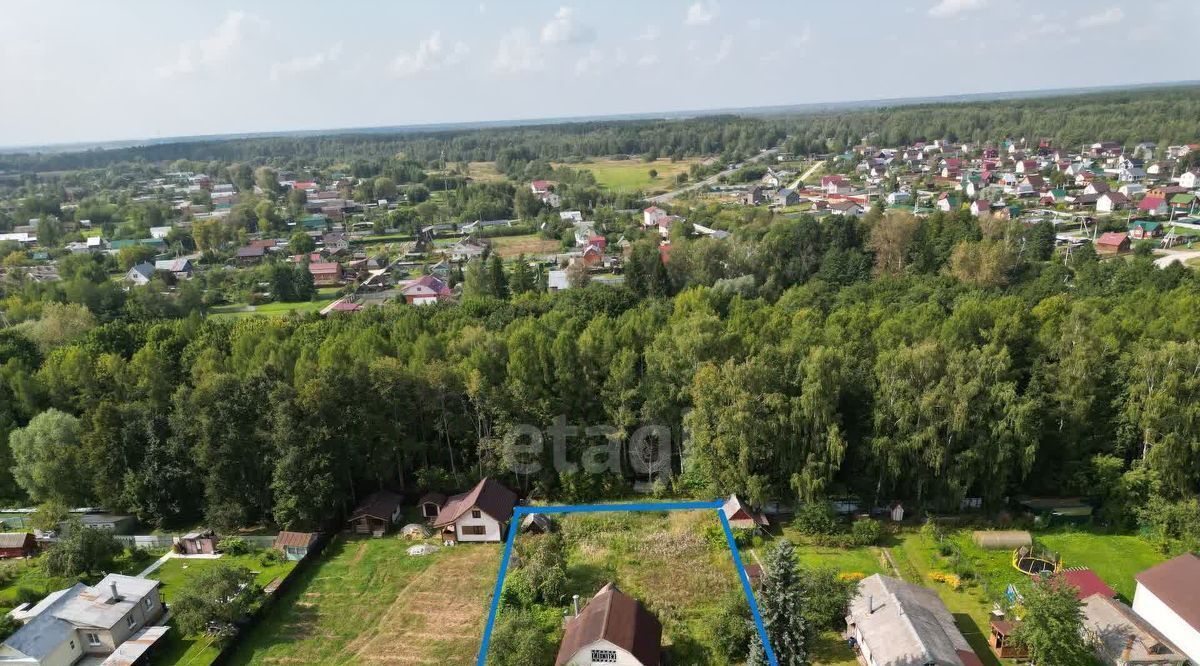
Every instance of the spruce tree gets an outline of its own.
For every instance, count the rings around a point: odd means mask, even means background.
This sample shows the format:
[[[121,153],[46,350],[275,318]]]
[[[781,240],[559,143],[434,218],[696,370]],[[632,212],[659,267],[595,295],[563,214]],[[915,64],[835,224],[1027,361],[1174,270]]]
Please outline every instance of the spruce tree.
[[[766,631],[778,663],[782,666],[800,666],[808,662],[805,646],[805,621],[803,617],[803,587],[797,570],[793,543],[783,538],[767,555],[761,585],[756,596]],[[766,652],[756,631],[753,636],[748,664],[752,666],[769,666]]]

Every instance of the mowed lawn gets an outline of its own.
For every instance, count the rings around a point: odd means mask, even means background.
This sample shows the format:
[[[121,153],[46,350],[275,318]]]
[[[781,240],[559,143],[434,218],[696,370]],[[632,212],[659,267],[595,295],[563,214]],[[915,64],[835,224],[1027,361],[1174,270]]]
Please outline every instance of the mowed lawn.
[[[395,537],[376,539],[345,539],[338,536],[281,597],[262,620],[241,641],[228,663],[237,664],[471,664],[479,645],[501,553],[500,545],[484,544],[446,548],[430,556],[412,557],[405,551],[414,543]]]
[[[518,236],[498,237],[489,239],[494,252],[503,259],[507,260],[516,258],[522,254],[529,258],[540,255],[558,253],[561,249],[561,241],[554,239],[545,239],[535,234]]]
[[[693,163],[700,163],[699,159],[689,159],[673,162],[664,158],[650,163],[640,159],[618,160],[603,160],[574,164],[555,165],[591,171],[595,177],[598,185],[610,190],[626,192],[638,190],[650,193],[664,192],[674,188],[676,175],[687,172]],[[651,178],[649,174],[650,169],[657,170],[657,177]]]

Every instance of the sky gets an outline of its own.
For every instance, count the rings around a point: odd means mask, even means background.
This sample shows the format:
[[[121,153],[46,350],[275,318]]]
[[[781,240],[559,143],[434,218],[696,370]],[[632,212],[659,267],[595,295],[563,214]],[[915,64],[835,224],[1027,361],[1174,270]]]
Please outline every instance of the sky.
[[[212,134],[582,116],[746,107],[1187,80],[1197,78],[1193,39],[1169,27],[1200,21],[1200,2],[1193,0],[579,0],[575,2],[524,0],[320,2],[304,0],[210,0],[189,3],[154,0],[5,0],[0,17],[0,147]]]

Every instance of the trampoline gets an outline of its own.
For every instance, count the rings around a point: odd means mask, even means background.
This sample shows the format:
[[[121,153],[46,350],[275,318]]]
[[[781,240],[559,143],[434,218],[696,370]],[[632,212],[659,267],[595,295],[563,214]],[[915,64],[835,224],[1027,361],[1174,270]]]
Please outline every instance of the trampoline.
[[[1027,546],[1023,546],[1013,551],[1012,565],[1018,570],[1030,576],[1038,576],[1054,574],[1061,570],[1061,560],[1054,554],[1048,551],[1039,551]]]

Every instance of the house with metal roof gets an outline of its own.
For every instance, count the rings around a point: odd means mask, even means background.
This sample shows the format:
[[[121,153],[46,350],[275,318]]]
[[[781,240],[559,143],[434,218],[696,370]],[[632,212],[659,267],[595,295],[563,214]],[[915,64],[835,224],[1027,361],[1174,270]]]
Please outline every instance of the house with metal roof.
[[[580,612],[577,597],[574,616],[566,621],[563,638],[554,666],[591,666],[595,664],[615,664],[619,666],[656,666],[660,665],[662,626],[658,619],[634,598],[621,592],[613,583],[604,586]]]
[[[79,583],[70,588],[50,594],[47,599],[22,614],[25,624],[0,644],[0,663],[45,666],[70,666],[83,660],[100,664],[131,663],[166,632],[156,624],[163,616],[164,608],[159,595],[159,581],[110,573],[93,588]]]
[[[956,625],[953,616],[935,591],[894,578],[876,574],[860,581],[856,595],[850,604],[846,620],[848,632],[866,666],[982,666],[982,662]]]
[[[1192,662],[1200,663],[1200,557],[1191,553],[1187,553],[1137,574],[1135,578],[1137,584],[1133,602],[1133,610],[1185,654]]]
[[[476,542],[499,542],[504,540],[506,525],[512,516],[517,499],[516,493],[490,478],[484,478],[468,492],[449,497],[433,521],[433,527],[441,530],[441,538],[447,546],[461,541]]]

